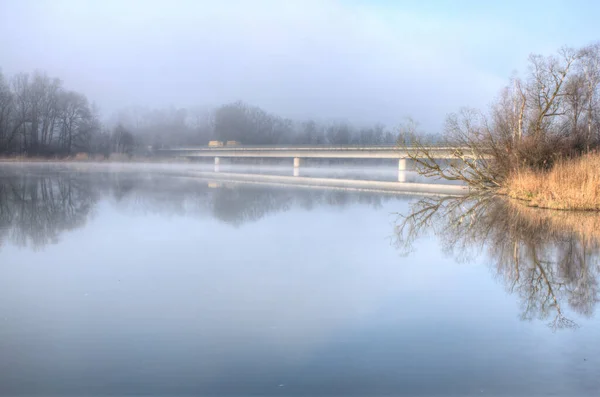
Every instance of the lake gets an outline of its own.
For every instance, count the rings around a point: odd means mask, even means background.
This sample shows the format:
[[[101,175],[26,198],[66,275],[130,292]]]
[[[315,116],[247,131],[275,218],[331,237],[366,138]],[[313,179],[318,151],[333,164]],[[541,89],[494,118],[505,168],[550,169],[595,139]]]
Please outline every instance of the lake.
[[[600,267],[600,218],[592,214],[551,212],[527,208],[493,197],[450,197],[374,191],[207,180],[162,169],[32,165],[4,165],[0,167],[0,395],[89,396],[153,395],[158,396],[381,396],[404,395],[597,395],[600,390],[600,324],[597,314]]]

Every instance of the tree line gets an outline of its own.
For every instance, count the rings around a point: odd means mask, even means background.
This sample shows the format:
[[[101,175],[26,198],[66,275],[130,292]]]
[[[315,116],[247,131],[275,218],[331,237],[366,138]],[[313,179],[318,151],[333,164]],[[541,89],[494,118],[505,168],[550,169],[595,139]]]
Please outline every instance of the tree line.
[[[0,72],[0,152],[4,153],[33,154],[66,154],[81,150],[86,151],[90,149],[91,137],[100,127],[97,115],[85,95],[64,88],[62,82],[56,78],[52,78],[41,72],[36,72],[30,75],[26,73],[17,74],[10,79],[5,78]]]
[[[0,72],[0,155],[41,156],[67,156],[79,153],[101,153],[107,156],[112,152],[131,152],[134,147],[134,136],[121,125],[111,129],[101,123],[96,106],[90,102],[84,94],[65,88],[61,80],[50,76],[43,72],[37,71],[31,74],[22,72],[9,79]]]
[[[206,145],[210,140],[237,141],[245,145],[393,145],[399,138],[398,133],[380,124],[368,126],[354,126],[347,122],[318,122],[314,120],[296,121],[270,113],[258,107],[239,101],[212,108],[197,107],[152,109],[132,107],[116,112],[113,116],[101,122],[98,108],[83,94],[66,88],[60,78],[50,77],[45,72],[20,73],[11,77],[5,76],[0,70],[0,155],[41,156],[70,156],[79,153],[99,154],[108,157],[111,153],[144,154],[153,148],[166,148],[187,145]]]
[[[356,126],[346,122],[332,122],[326,123],[313,120],[297,121],[270,113],[260,108],[241,101],[237,101],[211,109],[199,107],[183,108],[149,109],[135,107],[124,109],[117,113],[111,122],[128,130],[134,135],[138,146],[143,147],[164,148],[188,145],[206,145],[210,140],[229,141],[237,141],[245,145],[394,145],[399,138],[398,132],[390,129],[379,123],[369,126]]]

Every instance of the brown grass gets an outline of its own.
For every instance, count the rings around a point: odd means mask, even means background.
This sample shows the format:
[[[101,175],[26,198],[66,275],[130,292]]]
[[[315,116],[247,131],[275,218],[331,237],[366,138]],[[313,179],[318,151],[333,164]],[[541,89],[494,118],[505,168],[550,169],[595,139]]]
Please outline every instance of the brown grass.
[[[513,198],[527,201],[530,206],[554,209],[573,210],[600,210],[600,154],[596,153],[583,156],[576,159],[558,161],[550,171],[534,171],[527,169],[518,171],[508,178],[502,192]]]

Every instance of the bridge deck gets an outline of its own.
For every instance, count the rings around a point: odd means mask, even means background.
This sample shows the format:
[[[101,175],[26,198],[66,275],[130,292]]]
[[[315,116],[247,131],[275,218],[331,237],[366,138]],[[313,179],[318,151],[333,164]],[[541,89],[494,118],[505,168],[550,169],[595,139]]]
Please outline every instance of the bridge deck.
[[[346,146],[342,147],[320,146],[278,147],[272,147],[239,146],[235,147],[187,147],[171,149],[162,149],[157,151],[161,153],[170,154],[185,157],[242,157],[305,158],[375,158],[401,159],[409,157],[409,154],[418,154],[417,150],[412,151],[409,149],[392,146],[380,146],[358,147]],[[426,149],[431,153],[433,157],[440,159],[449,158],[453,158],[454,148],[444,147],[432,147]]]

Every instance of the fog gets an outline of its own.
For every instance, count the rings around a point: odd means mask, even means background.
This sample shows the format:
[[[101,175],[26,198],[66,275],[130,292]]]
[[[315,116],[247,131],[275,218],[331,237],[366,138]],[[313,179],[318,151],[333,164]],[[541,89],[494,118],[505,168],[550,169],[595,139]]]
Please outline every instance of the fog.
[[[411,1],[402,3],[354,1],[232,1],[214,2],[192,1],[33,1],[1,0],[0,5],[0,68],[7,75],[39,69],[64,80],[65,84],[98,104],[103,117],[109,117],[121,108],[132,106],[164,107],[215,106],[241,99],[286,118],[393,124],[410,115],[432,132],[440,130],[445,115],[461,106],[485,106],[515,69],[522,68],[529,52],[551,52],[563,45],[583,45],[594,37],[592,16],[598,14],[597,4],[554,2],[550,8],[546,3],[481,5],[477,2],[452,3],[434,2],[426,6]],[[558,34],[557,24],[565,28]]]

